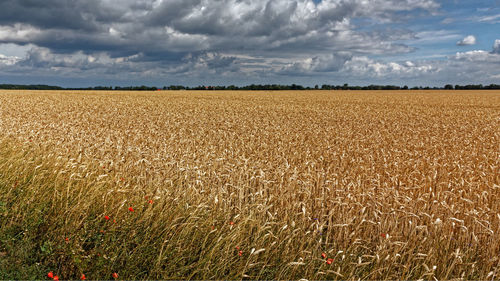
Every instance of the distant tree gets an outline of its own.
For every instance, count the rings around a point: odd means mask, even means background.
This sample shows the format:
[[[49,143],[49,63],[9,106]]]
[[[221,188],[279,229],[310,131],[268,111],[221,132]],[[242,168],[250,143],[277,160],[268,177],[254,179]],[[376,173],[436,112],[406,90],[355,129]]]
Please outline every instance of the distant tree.
[[[449,90],[453,90],[454,89],[453,85],[449,84],[445,85],[444,89]]]
[[[495,84],[492,84],[485,86],[484,89],[500,89],[500,85]]]

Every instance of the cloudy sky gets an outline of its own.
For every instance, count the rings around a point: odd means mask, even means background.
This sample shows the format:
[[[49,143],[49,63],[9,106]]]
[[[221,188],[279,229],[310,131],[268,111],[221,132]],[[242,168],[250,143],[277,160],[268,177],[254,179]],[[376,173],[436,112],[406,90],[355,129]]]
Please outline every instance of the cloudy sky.
[[[458,84],[500,83],[500,0],[218,0],[0,0],[0,83],[46,84],[76,87],[102,85],[143,85],[160,86],[173,84],[196,85],[236,85],[277,83],[286,84],[296,83],[311,86],[317,84],[345,84],[357,85],[380,84],[442,86],[447,83]]]

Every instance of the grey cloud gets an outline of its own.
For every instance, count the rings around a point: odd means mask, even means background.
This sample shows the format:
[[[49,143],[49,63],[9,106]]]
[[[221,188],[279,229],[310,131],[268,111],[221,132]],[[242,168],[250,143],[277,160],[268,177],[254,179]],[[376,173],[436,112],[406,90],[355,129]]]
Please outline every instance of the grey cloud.
[[[188,74],[195,75],[211,73],[212,74],[220,74],[228,71],[235,72],[239,72],[239,67],[236,62],[237,58],[233,56],[229,56],[218,53],[210,52],[202,52],[204,53],[192,54],[188,54],[178,65],[167,70],[167,72],[175,74]]]
[[[117,19],[118,14],[111,11],[113,10],[104,10],[99,1],[95,0],[88,0],[84,1],[74,0],[46,0],[42,1],[32,0],[4,0],[0,2],[0,24],[7,25],[18,23],[28,24],[40,28],[47,28],[52,29],[56,28],[77,30],[90,31],[100,30],[100,23],[113,21]]]
[[[290,63],[282,67],[279,72],[281,74],[297,75],[310,73],[315,72],[336,72],[340,70],[348,60],[352,58],[351,54],[347,52],[343,52],[336,54],[332,54],[321,56],[316,56],[312,58],[308,58],[301,61]]]
[[[24,68],[28,67],[49,70],[60,70],[64,69],[68,70],[71,69],[73,73],[92,69],[101,68],[106,64],[110,65],[116,62],[104,53],[92,55],[87,55],[82,52],[67,55],[61,54],[56,54],[51,52],[50,49],[37,47],[31,49],[28,53],[26,57],[18,62],[17,66]]]
[[[361,30],[354,24],[356,18],[368,19],[373,25],[395,20],[403,13],[417,10],[432,13],[440,7],[435,0],[324,0],[316,4],[311,0],[45,0],[5,0],[0,3],[0,43],[11,43],[36,46],[24,58],[16,61],[10,71],[33,71],[56,72],[61,75],[65,75],[63,70],[74,73],[94,75],[101,74],[111,75],[122,72],[126,75],[144,73],[148,75],[183,74],[197,75],[201,72],[211,74],[243,73],[264,76],[268,73],[328,73],[341,71],[348,65],[354,68],[355,58],[376,55],[409,53],[416,50],[403,42],[416,36],[413,32],[404,28],[399,29],[371,31]],[[385,67],[383,73],[390,73],[395,65]],[[375,67],[368,62],[364,67],[369,69]],[[414,69],[403,65],[402,69]]]
[[[51,0],[42,2],[6,0],[0,4],[0,9],[10,12],[0,22],[5,26],[23,25],[27,29],[33,29],[38,31],[30,37],[25,37],[3,41],[14,43],[31,43],[61,52],[81,51],[137,52],[155,48],[162,48],[166,50],[189,51],[233,50],[239,48],[277,48],[301,46],[301,41],[308,40],[324,41],[341,46],[344,40],[341,28],[349,28],[350,33],[355,36],[371,36],[366,34],[358,35],[349,24],[350,19],[361,16],[368,17],[384,12],[384,16],[393,12],[417,9],[433,9],[432,0],[379,1],[356,1],[323,0],[318,6],[310,0],[251,0],[221,0],[217,1],[199,0],[140,1],[96,0]],[[161,46],[157,41],[165,41]]]

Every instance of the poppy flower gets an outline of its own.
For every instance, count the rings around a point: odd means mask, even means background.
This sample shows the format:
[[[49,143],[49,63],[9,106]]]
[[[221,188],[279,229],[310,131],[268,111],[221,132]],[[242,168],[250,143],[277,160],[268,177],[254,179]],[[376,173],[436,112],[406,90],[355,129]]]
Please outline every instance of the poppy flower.
[[[124,181],[124,178],[122,177],[119,179],[122,181]]]
[[[119,278],[118,277],[118,272],[117,274],[116,272],[112,274],[112,277],[115,279]]]
[[[105,220],[110,220],[110,217],[106,215],[105,217],[104,215]]]
[[[54,276],[53,280],[55,281],[59,281],[59,277],[57,276],[58,275]]]
[[[322,253],[321,256],[324,260],[327,256],[326,253]]]
[[[53,278],[54,278],[53,272],[52,271],[48,273],[47,276],[52,279]]]
[[[131,207],[130,207],[127,209],[131,212],[134,212],[134,209]]]
[[[332,258],[328,258],[326,262],[328,265],[332,264],[334,260]]]
[[[240,250],[240,247],[238,246],[235,247],[237,248],[235,249]]]
[[[153,204],[153,200],[149,200],[148,202],[149,204]]]
[[[65,240],[67,242],[69,242],[69,238],[66,237]]]
[[[80,280],[86,280],[86,278],[85,274],[82,274],[80,278]]]
[[[232,221],[231,220],[230,225],[234,225],[234,222]]]
[[[240,250],[238,253],[239,256],[242,256],[243,253],[244,252]]]
[[[116,220],[114,218],[113,223],[116,223]]]

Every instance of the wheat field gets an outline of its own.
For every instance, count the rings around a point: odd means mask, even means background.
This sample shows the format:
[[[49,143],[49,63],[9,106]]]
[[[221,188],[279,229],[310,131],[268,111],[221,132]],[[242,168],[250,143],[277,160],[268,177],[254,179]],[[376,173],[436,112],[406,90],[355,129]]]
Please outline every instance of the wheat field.
[[[0,279],[46,279],[49,272],[63,279],[331,279],[339,280],[378,279],[472,279],[491,280],[500,278],[500,91],[374,91],[204,92],[176,91],[143,92],[1,91],[0,99]]]

